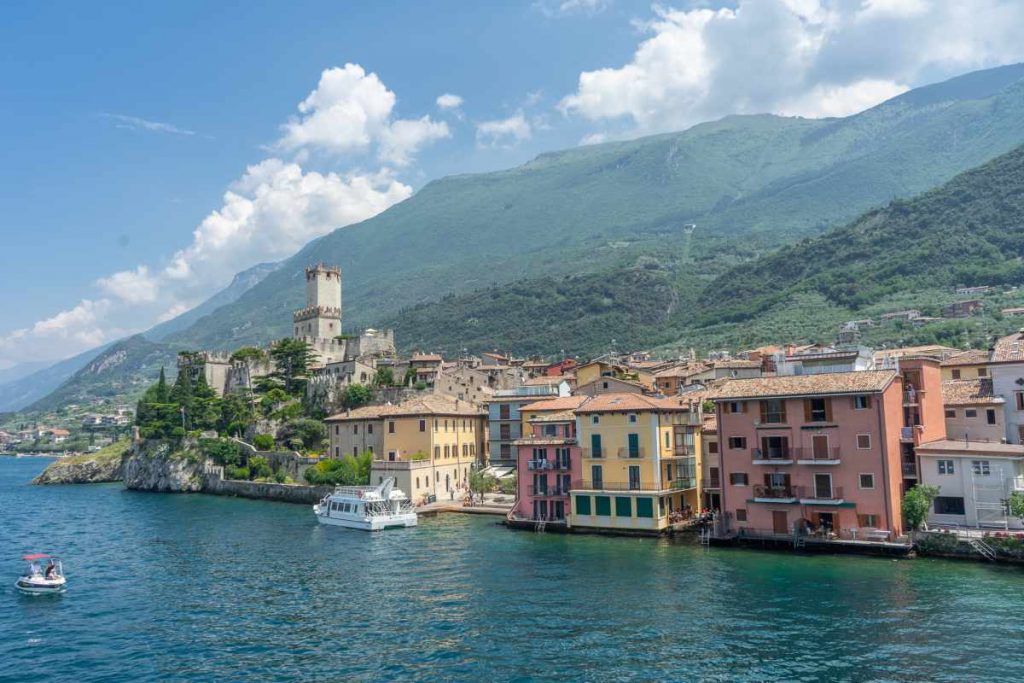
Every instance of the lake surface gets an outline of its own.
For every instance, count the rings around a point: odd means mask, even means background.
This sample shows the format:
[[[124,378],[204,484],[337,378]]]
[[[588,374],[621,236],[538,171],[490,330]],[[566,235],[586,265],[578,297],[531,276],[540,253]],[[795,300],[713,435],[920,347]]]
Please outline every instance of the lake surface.
[[[566,536],[511,531],[495,525],[495,518],[457,515],[421,520],[420,528],[373,534],[319,526],[305,506],[204,496],[133,493],[114,485],[31,487],[27,482],[46,465],[46,460],[0,458],[0,680],[148,681],[191,680],[624,680],[1024,680],[1024,570],[944,561],[805,556],[702,547],[662,540]],[[23,552],[50,551],[62,553],[71,589],[63,596],[25,597],[13,589]]]

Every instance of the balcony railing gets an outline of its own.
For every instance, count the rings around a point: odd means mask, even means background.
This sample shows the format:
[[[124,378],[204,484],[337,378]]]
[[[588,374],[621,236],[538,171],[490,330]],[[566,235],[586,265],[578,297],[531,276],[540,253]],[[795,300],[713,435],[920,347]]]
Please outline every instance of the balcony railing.
[[[840,460],[841,454],[839,446],[833,446],[823,450],[800,447],[794,449],[796,459],[803,461],[811,461],[815,460],[822,461],[836,461]]]
[[[607,457],[607,450],[602,448],[601,449],[586,448],[582,449],[583,458],[595,458],[599,459]]]
[[[556,460],[554,463],[554,469],[559,470],[567,470],[571,469],[571,460],[568,459],[564,460]]]
[[[916,463],[910,462],[901,462],[902,475],[906,476],[917,477],[917,470]]]
[[[925,398],[926,390],[924,389],[916,390],[910,390],[904,391],[904,405],[917,405]]]
[[[624,482],[616,482],[601,480],[577,480],[572,483],[572,489],[591,490],[632,491],[659,491],[649,482],[638,481]]]
[[[671,481],[669,487],[670,488],[676,490],[687,490],[696,488],[696,479],[692,477],[682,477]]]
[[[798,498],[797,488],[792,486],[753,485],[754,498],[773,499],[784,500]]]
[[[623,447],[618,449],[617,454],[619,458],[636,459],[646,457],[645,448],[635,448]]]
[[[667,457],[695,457],[695,450],[693,447],[681,446],[677,446],[672,449]]]
[[[567,488],[555,485],[543,486],[534,486],[532,485],[529,487],[530,495],[534,497],[563,497],[568,495],[569,489]]]
[[[829,489],[820,489],[817,487],[799,487],[799,497],[803,499],[818,500],[843,500],[843,488],[840,486],[834,486]]]
[[[555,464],[547,460],[532,460],[528,461],[528,470],[533,471],[551,470],[555,469],[554,465]]]
[[[721,482],[720,478],[709,478],[705,484],[705,488],[712,489],[717,489],[721,488]]]
[[[772,448],[767,449],[755,448],[751,449],[752,461],[768,461],[772,460],[783,461],[791,461],[793,458],[793,449],[788,447]]]

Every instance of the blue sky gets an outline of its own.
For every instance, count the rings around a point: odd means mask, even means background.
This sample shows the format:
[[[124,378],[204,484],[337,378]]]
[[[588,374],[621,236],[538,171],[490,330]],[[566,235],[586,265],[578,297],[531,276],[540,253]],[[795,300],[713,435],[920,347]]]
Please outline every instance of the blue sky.
[[[382,210],[438,176],[515,166],[542,151],[686,127],[731,113],[846,115],[924,83],[971,70],[1024,59],[1019,32],[1024,16],[1020,3],[1007,1],[882,0],[647,3],[624,0],[556,0],[474,3],[412,0],[365,2],[24,3],[6,6],[0,28],[0,121],[5,163],[0,164],[0,290],[5,315],[0,320],[0,369],[25,361],[60,358],[141,329],[201,301],[249,264],[286,257],[310,238]]]

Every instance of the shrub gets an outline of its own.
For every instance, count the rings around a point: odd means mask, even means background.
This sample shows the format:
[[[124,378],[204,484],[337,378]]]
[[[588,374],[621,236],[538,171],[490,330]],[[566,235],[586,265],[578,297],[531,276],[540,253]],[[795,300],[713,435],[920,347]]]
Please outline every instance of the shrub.
[[[903,499],[902,506],[903,517],[908,527],[912,530],[918,530],[927,519],[928,514],[934,500],[939,495],[939,488],[934,486],[917,485],[906,492]]]
[[[240,467],[230,466],[225,468],[225,478],[233,480],[249,480],[251,477],[250,469],[247,467]]]
[[[429,460],[430,457],[428,453],[424,451],[418,451],[408,456],[408,461],[424,461]]]
[[[503,478],[499,482],[499,489],[503,494],[510,495],[514,495],[517,491],[517,479],[515,475],[511,475]]]
[[[211,459],[218,465],[231,466],[236,466],[240,464],[241,458],[238,445],[232,442],[218,439],[200,439],[199,444],[200,452],[205,456]]]
[[[366,453],[358,459],[351,456],[345,456],[340,459],[328,459],[322,460],[306,470],[303,476],[307,482],[314,485],[364,485],[368,483],[369,475],[368,463],[364,463]]]
[[[286,423],[278,432],[278,439],[286,443],[295,450],[314,449],[321,447],[323,441],[326,437],[326,428],[322,422],[307,418],[301,418]]]
[[[254,456],[249,459],[249,468],[252,474],[253,478],[269,478],[273,473],[268,460],[265,456]]]
[[[269,451],[273,449],[275,445],[275,442],[273,436],[269,434],[257,434],[253,439],[253,444],[258,450],[265,451]]]
[[[273,477],[276,483],[282,484],[286,483],[288,478],[286,474],[283,469],[279,469],[274,473]]]
[[[958,552],[959,540],[954,534],[940,534],[926,533],[916,537],[915,541],[918,551],[924,554],[949,554]]]

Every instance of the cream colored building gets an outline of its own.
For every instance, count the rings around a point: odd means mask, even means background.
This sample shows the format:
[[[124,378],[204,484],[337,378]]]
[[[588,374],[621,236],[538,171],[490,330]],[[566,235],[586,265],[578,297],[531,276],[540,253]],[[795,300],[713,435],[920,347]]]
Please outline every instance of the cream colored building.
[[[470,471],[482,461],[486,438],[486,412],[467,402],[436,395],[429,395],[396,405],[367,406],[329,417],[326,422],[330,437],[331,457],[357,454],[371,449],[374,455],[370,484],[378,483],[388,476],[395,476],[398,486],[418,504],[428,495],[435,495],[439,499],[453,499],[467,486]]]

